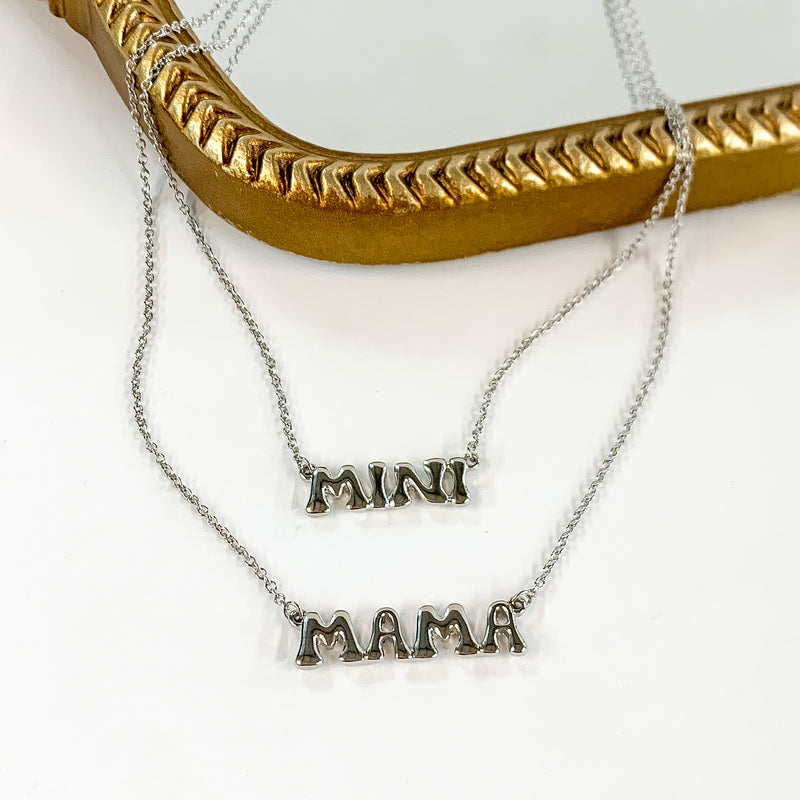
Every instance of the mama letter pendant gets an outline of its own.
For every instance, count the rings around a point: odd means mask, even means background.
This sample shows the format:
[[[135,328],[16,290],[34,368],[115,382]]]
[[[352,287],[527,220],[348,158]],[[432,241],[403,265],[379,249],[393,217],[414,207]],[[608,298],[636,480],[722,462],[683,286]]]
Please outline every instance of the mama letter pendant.
[[[358,643],[349,614],[343,611],[335,611],[329,623],[325,624],[316,612],[307,612],[302,620],[299,648],[296,659],[297,666],[303,668],[316,667],[323,663],[320,647],[330,648],[341,645],[338,660],[344,663],[381,660],[387,657],[387,645],[390,645],[396,659],[430,659],[437,655],[436,640],[455,639],[454,651],[456,655],[495,654],[499,652],[501,635],[505,640],[510,654],[522,654],[525,650],[525,644],[516,626],[512,609],[508,601],[498,601],[489,606],[485,631],[479,643],[471,630],[463,607],[457,604],[450,604],[440,616],[432,606],[423,606],[418,612],[413,647],[409,647],[403,635],[397,614],[392,608],[381,608],[374,615],[368,646],[364,651]]]
[[[430,503],[441,504],[465,505],[469,503],[470,497],[465,480],[468,467],[464,458],[452,458],[447,461],[437,458],[422,462],[428,479],[422,479],[411,464],[404,462],[397,463],[394,467],[394,480],[391,492],[387,490],[386,480],[387,466],[384,462],[373,462],[369,463],[370,490],[367,494],[353,466],[344,465],[335,477],[324,467],[316,467],[311,474],[310,494],[306,509],[309,515],[326,514],[331,510],[329,495],[340,497],[346,492],[347,498],[345,507],[349,510],[399,508],[410,504],[413,493]]]

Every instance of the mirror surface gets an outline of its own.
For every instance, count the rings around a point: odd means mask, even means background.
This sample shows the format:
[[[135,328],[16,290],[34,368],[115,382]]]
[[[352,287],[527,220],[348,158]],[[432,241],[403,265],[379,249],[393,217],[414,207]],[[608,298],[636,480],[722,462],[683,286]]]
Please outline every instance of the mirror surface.
[[[401,4],[376,3],[372,0],[276,0],[263,25],[241,57],[233,78],[244,93],[270,120],[298,137],[330,148],[369,152],[415,151],[510,135],[625,113],[630,110],[599,0],[575,0],[560,4],[511,0],[407,1]],[[669,3],[641,2],[637,5],[661,85],[682,103],[800,81],[796,42],[800,21],[800,4],[794,0],[767,0],[761,3],[673,0]],[[210,7],[210,0],[181,0],[183,13],[199,13]]]

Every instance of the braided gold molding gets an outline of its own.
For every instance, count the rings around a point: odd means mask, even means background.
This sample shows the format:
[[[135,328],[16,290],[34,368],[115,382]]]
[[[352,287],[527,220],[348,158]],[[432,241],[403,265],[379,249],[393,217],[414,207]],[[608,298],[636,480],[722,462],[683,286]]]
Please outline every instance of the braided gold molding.
[[[209,56],[180,57],[163,68],[152,89],[156,115],[176,171],[205,203],[236,226],[278,247],[327,260],[368,263],[439,260],[616,226],[643,219],[655,200],[673,160],[674,148],[663,115],[649,112],[453,148],[409,154],[358,154],[329,150],[294,138],[264,118],[241,94]],[[691,204],[694,209],[730,204],[800,188],[800,84],[767,91],[697,103],[687,106],[698,162]],[[124,62],[157,29],[183,15],[167,0],[50,0],[52,10],[90,40],[122,95]],[[152,44],[138,68],[141,79],[177,41],[195,41],[189,34]]]

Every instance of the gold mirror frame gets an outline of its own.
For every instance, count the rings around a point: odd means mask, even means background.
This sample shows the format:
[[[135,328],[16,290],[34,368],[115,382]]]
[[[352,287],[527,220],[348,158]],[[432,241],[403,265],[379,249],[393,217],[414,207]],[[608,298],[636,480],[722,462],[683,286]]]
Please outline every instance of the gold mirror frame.
[[[363,154],[332,150],[303,141],[272,124],[240,92],[214,61],[204,54],[179,58],[165,67],[152,88],[154,111],[175,170],[201,201],[238,228],[276,247],[323,260],[367,264],[439,261],[619,226],[643,220],[665,182],[675,152],[662,113],[646,112],[466,145],[417,153]],[[686,106],[698,161],[689,210],[726,206],[800,188],[800,83],[773,89],[693,103]],[[50,9],[90,41],[123,99],[125,60],[157,29],[184,16],[169,0],[50,0]],[[140,79],[176,41],[194,43],[192,33],[153,43],[138,67]]]

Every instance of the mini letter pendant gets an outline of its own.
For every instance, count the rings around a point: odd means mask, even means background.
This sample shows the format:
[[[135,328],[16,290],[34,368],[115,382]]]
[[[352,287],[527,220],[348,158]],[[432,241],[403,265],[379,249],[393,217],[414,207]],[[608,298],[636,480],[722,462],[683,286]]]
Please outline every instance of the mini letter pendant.
[[[395,659],[430,659],[437,655],[434,635],[442,640],[456,636],[454,652],[458,655],[495,654],[500,651],[499,634],[503,634],[510,653],[519,655],[525,651],[525,644],[516,626],[512,609],[508,601],[499,601],[491,604],[488,610],[485,634],[479,644],[470,629],[463,606],[450,604],[443,615],[439,616],[431,605],[419,608],[413,647],[409,647],[404,638],[396,612],[390,608],[381,608],[375,613],[368,645],[365,652],[359,645],[348,612],[336,610],[328,624],[324,624],[319,615],[313,612],[305,613],[301,627],[300,644],[296,659],[297,666],[303,668],[317,667],[324,662],[319,647],[332,648],[336,643],[342,646],[337,660],[344,663],[381,660],[387,656],[386,644],[391,644]]]
[[[353,466],[344,465],[335,477],[324,467],[316,467],[312,473],[309,499],[306,508],[307,513],[311,515],[324,514],[330,511],[329,493],[339,497],[346,491],[348,496],[346,506],[347,510],[400,508],[412,502],[409,490],[430,503],[441,504],[465,505],[469,503],[470,497],[465,480],[468,467],[465,458],[452,458],[447,461],[436,458],[424,461],[424,468],[427,474],[427,481],[423,480],[409,463],[401,462],[394,465],[394,484],[391,492],[387,491],[386,481],[387,465],[383,462],[371,462],[368,467],[372,490],[367,494]]]

